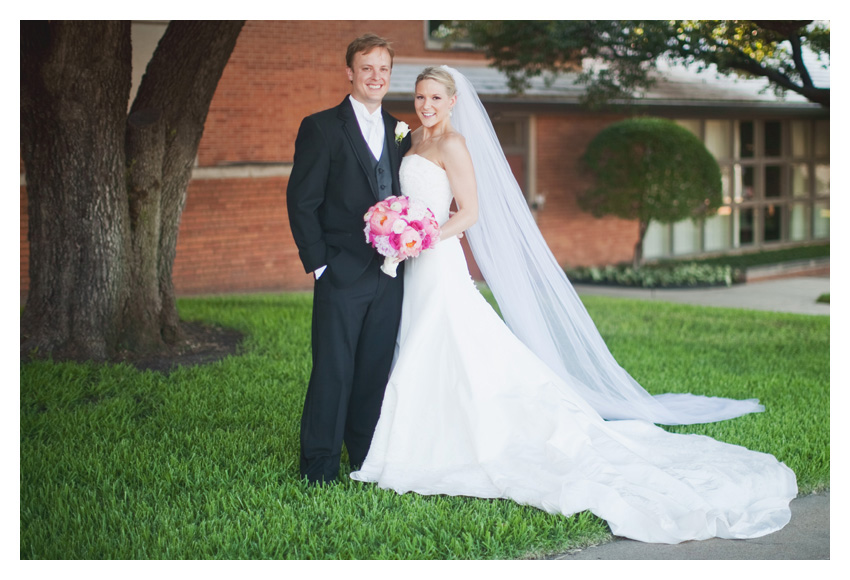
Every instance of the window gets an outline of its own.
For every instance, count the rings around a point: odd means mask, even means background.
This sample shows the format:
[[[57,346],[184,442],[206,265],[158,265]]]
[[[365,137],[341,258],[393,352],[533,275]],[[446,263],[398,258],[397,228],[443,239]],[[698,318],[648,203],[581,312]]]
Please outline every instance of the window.
[[[732,245],[732,227],[733,223],[731,211],[724,211],[704,220],[704,251],[721,251],[729,249]],[[728,210],[729,208],[720,208]]]
[[[768,121],[764,123],[764,155],[767,157],[780,157],[782,154],[782,124],[777,121]]]
[[[779,205],[769,205],[763,208],[763,216],[762,223],[763,225],[762,240],[766,242],[774,242],[782,240],[782,226],[783,206]]]
[[[735,248],[757,247],[829,239],[830,156],[828,120],[690,120],[677,122],[701,138],[720,165],[723,190],[723,205],[715,215],[696,222],[688,220],[668,225],[652,223],[644,243],[644,256],[648,258],[670,257],[723,251]]]
[[[755,240],[755,212],[753,208],[742,208],[737,211],[739,217],[736,240],[738,246],[748,246],[753,244]]]
[[[782,197],[784,189],[782,182],[782,171],[783,167],[780,165],[769,165],[764,167],[765,175],[765,179],[764,196],[767,198],[777,198]]]
[[[710,120],[705,122],[705,144],[707,148],[714,156],[717,160],[726,160],[732,158],[732,129],[731,124],[727,121],[712,121]]]
[[[810,207],[806,204],[797,203],[791,206],[790,225],[790,239],[793,241],[803,241],[809,239],[811,228]]]
[[[818,239],[829,238],[829,203],[828,202],[816,202],[814,208],[814,231],[813,238]]]
[[[737,143],[741,158],[753,158],[755,151],[754,122],[750,121],[744,121],[739,123],[739,138]]]

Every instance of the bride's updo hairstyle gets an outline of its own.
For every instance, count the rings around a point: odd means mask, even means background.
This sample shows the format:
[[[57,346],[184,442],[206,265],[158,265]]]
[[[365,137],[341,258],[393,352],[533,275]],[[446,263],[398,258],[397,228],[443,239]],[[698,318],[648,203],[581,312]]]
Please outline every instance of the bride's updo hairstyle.
[[[426,67],[419,75],[416,80],[415,85],[416,87],[421,81],[428,80],[433,80],[439,82],[446,88],[448,96],[451,97],[456,94],[456,87],[454,79],[451,73],[440,67]]]

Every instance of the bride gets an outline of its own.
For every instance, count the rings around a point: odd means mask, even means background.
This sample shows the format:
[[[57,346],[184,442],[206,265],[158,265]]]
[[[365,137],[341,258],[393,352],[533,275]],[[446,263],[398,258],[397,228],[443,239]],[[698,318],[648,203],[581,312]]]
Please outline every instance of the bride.
[[[403,194],[425,201],[442,225],[441,242],[406,265],[404,302],[396,356],[368,457],[351,478],[396,491],[508,499],[565,516],[587,509],[608,522],[613,534],[647,542],[671,543],[708,538],[754,538],[781,529],[790,519],[789,503],[797,494],[795,474],[772,456],[701,436],[671,434],[652,423],[683,424],[721,420],[764,409],[755,400],[743,401],[688,395],[649,396],[614,360],[542,238],[506,162],[485,111],[469,81],[453,68],[427,68],[416,80],[415,109],[422,126],[412,134],[412,145],[399,170]],[[470,276],[458,237],[466,230],[474,256],[505,317],[504,323],[480,294]],[[450,216],[452,200],[458,210]]]

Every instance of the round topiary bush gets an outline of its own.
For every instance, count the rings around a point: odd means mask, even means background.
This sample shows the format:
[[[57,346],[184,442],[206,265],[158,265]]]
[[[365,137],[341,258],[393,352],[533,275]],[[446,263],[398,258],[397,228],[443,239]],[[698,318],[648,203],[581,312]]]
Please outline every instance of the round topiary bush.
[[[700,140],[688,130],[667,119],[641,117],[617,122],[604,129],[592,140],[582,160],[594,177],[594,184],[577,199],[581,208],[597,217],[611,215],[639,222],[639,238],[635,246],[634,265],[639,268],[642,257],[642,243],[650,222],[671,223],[687,218],[695,219],[713,214],[722,203],[722,187],[720,170],[716,161]]]

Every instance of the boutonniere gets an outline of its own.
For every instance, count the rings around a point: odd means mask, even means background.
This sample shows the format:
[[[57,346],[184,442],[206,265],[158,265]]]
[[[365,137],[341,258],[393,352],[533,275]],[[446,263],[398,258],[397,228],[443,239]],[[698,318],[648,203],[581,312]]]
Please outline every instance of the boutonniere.
[[[399,145],[405,137],[406,137],[410,130],[409,126],[403,121],[399,121],[395,128],[395,140],[397,145]]]

